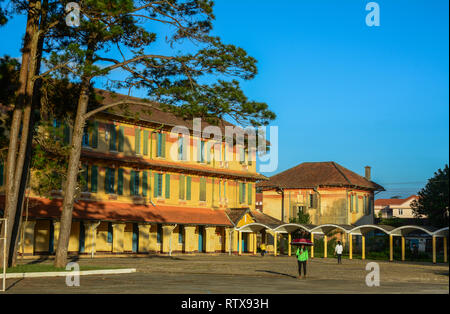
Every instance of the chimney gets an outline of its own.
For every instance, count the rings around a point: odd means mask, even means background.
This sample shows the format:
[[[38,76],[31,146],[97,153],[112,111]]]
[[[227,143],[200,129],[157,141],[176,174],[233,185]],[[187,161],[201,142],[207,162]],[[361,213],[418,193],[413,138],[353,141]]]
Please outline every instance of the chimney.
[[[366,166],[365,169],[365,177],[369,182],[371,179],[371,168],[370,166]]]

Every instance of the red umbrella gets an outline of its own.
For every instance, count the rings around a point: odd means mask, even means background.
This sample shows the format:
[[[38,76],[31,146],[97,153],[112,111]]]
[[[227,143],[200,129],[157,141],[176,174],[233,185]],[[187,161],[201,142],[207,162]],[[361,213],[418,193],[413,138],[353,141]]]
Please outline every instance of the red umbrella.
[[[301,239],[293,239],[293,242],[292,240],[291,245],[299,245],[312,246],[314,245],[310,240],[303,238],[299,238]]]

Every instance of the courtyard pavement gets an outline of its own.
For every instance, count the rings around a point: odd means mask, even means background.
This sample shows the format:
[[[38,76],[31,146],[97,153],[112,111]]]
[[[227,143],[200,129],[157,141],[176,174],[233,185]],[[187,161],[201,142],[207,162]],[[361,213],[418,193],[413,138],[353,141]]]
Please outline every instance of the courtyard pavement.
[[[102,293],[199,294],[293,294],[318,293],[322,294],[335,293],[394,293],[398,294],[413,293],[449,294],[449,264],[409,263],[376,261],[380,267],[380,287],[368,287],[365,279],[368,273],[365,266],[372,261],[350,260],[343,260],[343,264],[337,265],[335,258],[326,259],[316,258],[309,261],[307,278],[299,280],[297,276],[297,263],[295,257],[279,256],[254,256],[202,255],[192,256],[180,255],[171,257],[154,255],[144,257],[104,258],[87,259],[83,258],[76,261],[81,265],[91,265],[109,267],[137,268],[137,272],[130,274],[80,276],[80,287],[67,287],[64,277],[42,278],[7,279],[7,293]],[[24,260],[19,263],[52,263],[51,260],[36,261]]]

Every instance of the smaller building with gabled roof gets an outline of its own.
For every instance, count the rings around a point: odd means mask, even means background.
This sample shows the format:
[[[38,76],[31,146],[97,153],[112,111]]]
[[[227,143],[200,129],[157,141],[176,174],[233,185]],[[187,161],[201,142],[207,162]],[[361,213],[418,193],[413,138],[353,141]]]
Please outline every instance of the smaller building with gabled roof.
[[[273,176],[267,181],[258,183],[257,187],[263,192],[263,212],[277,219],[287,222],[297,217],[299,212],[308,213],[311,218],[310,223],[318,225],[327,223],[340,224],[372,224],[374,220],[374,193],[385,189],[371,180],[371,167],[365,167],[365,175],[362,176],[334,162],[306,162]]]
[[[375,200],[375,216],[381,218],[392,218],[413,219],[417,217],[415,217],[411,206],[413,201],[418,201],[418,195],[412,195],[404,199],[397,198],[389,199],[379,199]]]

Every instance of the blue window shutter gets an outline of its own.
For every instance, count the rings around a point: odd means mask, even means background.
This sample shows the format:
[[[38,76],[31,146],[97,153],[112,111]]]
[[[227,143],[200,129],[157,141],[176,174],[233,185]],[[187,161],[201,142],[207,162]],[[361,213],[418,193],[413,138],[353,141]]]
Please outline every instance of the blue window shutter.
[[[95,193],[97,192],[97,188],[98,184],[97,185],[98,179],[98,167],[94,165],[91,168],[91,192]]]
[[[149,147],[148,148],[149,141],[149,132],[148,130],[144,130],[143,133],[143,153],[144,155],[148,155],[149,151],[148,153]]]
[[[141,145],[140,136],[140,128],[135,128],[135,152],[136,154],[140,154],[141,152],[140,147],[141,147],[140,143]]]
[[[162,152],[161,157],[165,158],[166,156],[166,135],[164,132],[161,137],[162,142],[161,147]]]
[[[189,176],[187,176],[186,181],[186,200],[191,200],[191,186],[192,178]]]
[[[170,174],[166,174],[165,177],[165,197],[166,199],[170,199]]]
[[[135,178],[134,180],[135,175],[135,171],[133,170],[131,170],[130,173],[130,193],[132,196],[135,195]]]
[[[147,196],[148,184],[148,175],[147,171],[144,171],[142,174],[142,194],[145,198]]]
[[[135,171],[135,175],[134,179],[135,183],[134,186],[135,184],[135,194],[133,195],[139,195],[140,178],[140,173],[139,171]]]
[[[124,143],[125,137],[124,130],[124,126],[120,126],[119,128],[118,141],[118,150],[119,152],[123,152],[124,150]]]
[[[91,147],[93,148],[97,148],[98,146],[98,122],[96,121],[94,121],[93,129],[92,140]]]
[[[118,170],[118,181],[117,194],[119,195],[123,195],[123,179],[124,169],[120,168]]]

